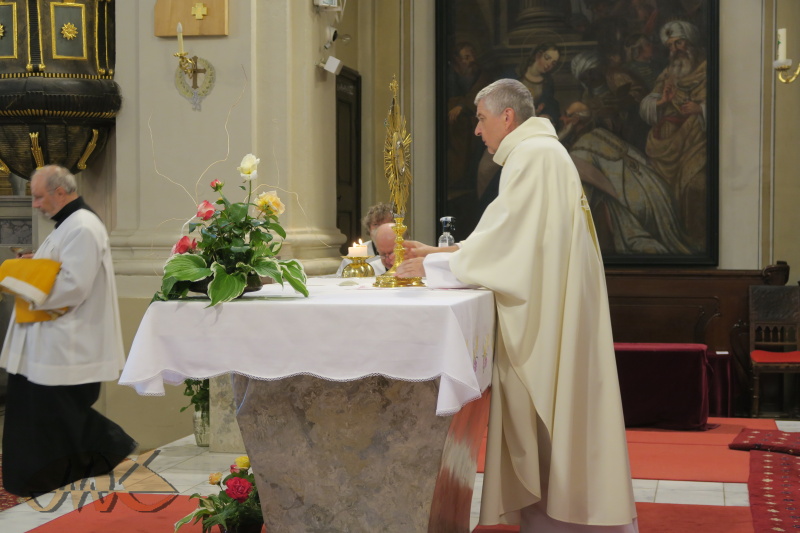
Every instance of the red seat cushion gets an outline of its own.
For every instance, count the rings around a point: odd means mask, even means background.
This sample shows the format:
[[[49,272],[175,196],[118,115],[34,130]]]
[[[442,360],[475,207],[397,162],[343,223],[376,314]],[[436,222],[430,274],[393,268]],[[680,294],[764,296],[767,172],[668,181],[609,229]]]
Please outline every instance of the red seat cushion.
[[[784,352],[773,352],[761,350],[753,350],[750,355],[752,361],[756,363],[767,364],[772,363],[776,364],[795,363],[800,363],[800,351]]]

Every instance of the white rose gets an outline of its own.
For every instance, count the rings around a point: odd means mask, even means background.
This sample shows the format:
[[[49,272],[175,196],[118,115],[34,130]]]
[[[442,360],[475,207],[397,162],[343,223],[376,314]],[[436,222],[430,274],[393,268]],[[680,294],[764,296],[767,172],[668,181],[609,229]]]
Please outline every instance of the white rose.
[[[252,154],[247,154],[242,160],[240,166],[236,168],[240,173],[243,179],[247,181],[253,180],[257,178],[257,166],[260,160],[261,159],[257,158]]]

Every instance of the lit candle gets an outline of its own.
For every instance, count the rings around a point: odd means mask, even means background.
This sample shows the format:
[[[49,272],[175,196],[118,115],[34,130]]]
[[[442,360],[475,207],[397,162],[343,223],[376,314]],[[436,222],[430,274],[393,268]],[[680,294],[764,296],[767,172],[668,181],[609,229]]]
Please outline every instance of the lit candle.
[[[360,238],[358,243],[353,242],[353,246],[348,247],[348,257],[367,257],[367,247]]]
[[[179,22],[177,25],[177,34],[179,50],[179,54],[184,54],[183,37],[182,24]]]
[[[777,30],[778,61],[786,61],[786,28],[782,28]]]

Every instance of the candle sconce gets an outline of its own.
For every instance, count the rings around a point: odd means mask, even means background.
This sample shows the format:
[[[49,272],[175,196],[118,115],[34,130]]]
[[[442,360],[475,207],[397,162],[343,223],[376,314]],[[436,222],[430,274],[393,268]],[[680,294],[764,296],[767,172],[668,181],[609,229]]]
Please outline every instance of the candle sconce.
[[[800,74],[800,64],[793,74],[785,78],[785,73],[790,70],[792,64],[792,60],[790,59],[788,60],[776,60],[773,64],[774,69],[777,71],[777,75],[779,80],[784,83],[791,83],[795,81]]]
[[[179,93],[192,103],[192,110],[201,111],[201,102],[213,89],[215,78],[215,69],[208,61],[195,55],[190,58],[184,49],[182,24],[177,23],[178,52],[173,55],[179,59],[175,74],[175,85]]]
[[[190,60],[187,56],[189,55],[185,52],[178,52],[173,55],[178,58],[179,64],[179,69],[184,72],[184,74],[191,77],[196,69],[196,57]]]
[[[800,74],[800,64],[793,74],[788,77],[784,74],[789,71],[792,65],[793,61],[786,58],[786,28],[782,28],[777,31],[777,49],[778,59],[773,62],[773,67],[777,72],[778,79],[784,83],[792,83]]]

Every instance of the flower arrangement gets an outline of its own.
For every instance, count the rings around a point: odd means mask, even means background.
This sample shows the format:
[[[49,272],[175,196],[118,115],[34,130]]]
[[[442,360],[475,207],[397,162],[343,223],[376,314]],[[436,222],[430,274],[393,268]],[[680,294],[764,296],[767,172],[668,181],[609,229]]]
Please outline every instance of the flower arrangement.
[[[268,277],[280,283],[287,282],[296,290],[307,297],[306,276],[301,263],[296,260],[280,260],[276,257],[282,246],[282,241],[274,238],[273,232],[285,240],[286,234],[277,219],[286,209],[275,191],[263,192],[253,199],[253,182],[257,177],[258,158],[248,153],[237,169],[247,187],[241,184],[240,189],[247,191],[243,202],[231,202],[222,192],[225,183],[216,178],[209,186],[220,195],[214,204],[204,199],[198,206],[196,214],[188,223],[188,234],[199,234],[200,240],[184,235],[173,247],[171,256],[165,264],[161,290],[153,299],[170,300],[183,298],[196,282],[208,280],[207,293],[213,306],[241,296],[248,284],[248,277]]]
[[[199,499],[198,508],[174,524],[176,533],[180,527],[190,522],[194,524],[201,520],[204,533],[210,531],[215,525],[220,526],[223,531],[240,532],[249,530],[260,531],[263,523],[263,516],[257,488],[248,456],[241,456],[236,459],[234,464],[230,466],[230,472],[223,480],[223,475],[220,471],[209,475],[209,484],[218,486],[220,490],[218,494],[204,497],[196,493],[189,497]]]

